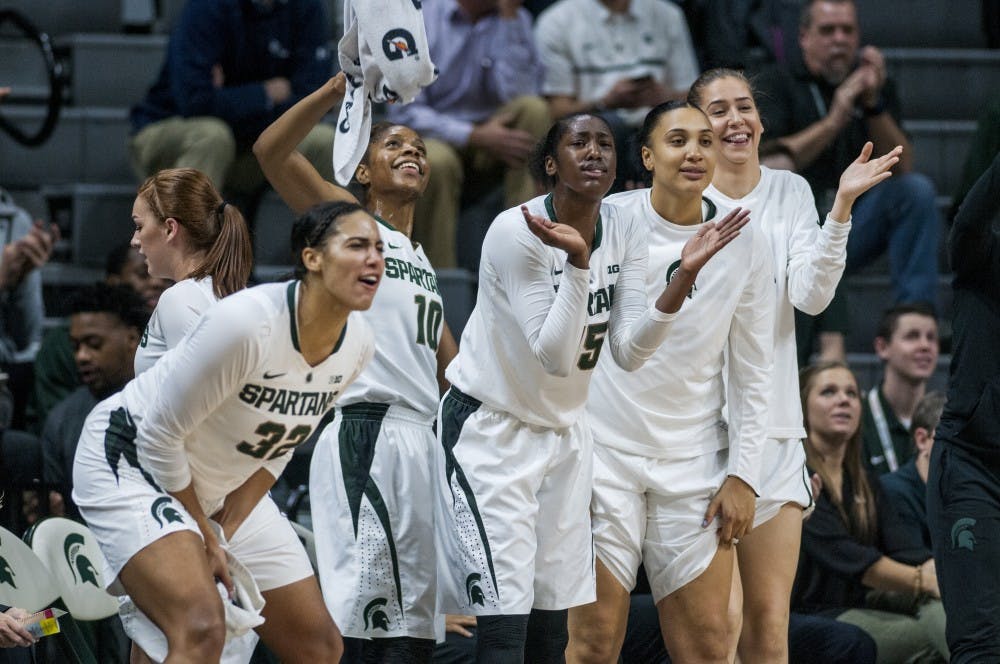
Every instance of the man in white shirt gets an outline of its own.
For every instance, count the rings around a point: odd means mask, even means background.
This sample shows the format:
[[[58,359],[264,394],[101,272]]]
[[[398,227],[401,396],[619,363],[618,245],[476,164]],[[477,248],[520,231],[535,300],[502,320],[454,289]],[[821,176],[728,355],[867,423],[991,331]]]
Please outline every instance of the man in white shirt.
[[[627,179],[635,179],[637,173],[629,139],[651,107],[670,99],[682,99],[700,71],[684,14],[674,3],[663,0],[560,0],[541,13],[536,22],[535,37],[545,72],[542,90],[554,118],[582,111],[597,112],[612,125],[619,156],[619,174],[613,192]]]

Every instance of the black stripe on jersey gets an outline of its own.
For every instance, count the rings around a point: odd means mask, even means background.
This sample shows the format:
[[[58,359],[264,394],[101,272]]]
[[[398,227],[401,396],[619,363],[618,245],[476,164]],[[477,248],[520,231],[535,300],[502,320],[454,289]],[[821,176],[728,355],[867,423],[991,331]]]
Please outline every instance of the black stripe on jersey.
[[[138,462],[135,441],[137,434],[137,428],[129,413],[123,406],[111,412],[108,426],[105,432],[104,446],[106,459],[118,482],[120,484],[118,467],[121,457],[125,458],[131,466],[138,469],[144,479],[157,491],[163,493],[162,489],[156,484],[152,476],[143,469]]]
[[[481,402],[459,390],[453,384],[442,401],[441,417],[438,424],[441,428],[441,439],[446,461],[446,482],[451,491],[451,479],[454,474],[465,496],[466,500],[477,526],[486,557],[493,586],[499,597],[499,592],[490,545],[483,521],[479,511],[475,496],[462,468],[458,463],[454,453],[454,447],[458,442],[462,428],[467,418],[479,409]],[[454,490],[452,495],[454,503]]]
[[[385,532],[391,557],[398,604],[401,612],[405,617],[405,610],[402,598],[398,559],[387,506],[370,473],[376,446],[384,416],[389,408],[388,404],[368,403],[359,403],[341,407],[342,419],[338,433],[340,462],[356,540],[358,533],[358,524],[362,497],[367,497]]]
[[[286,292],[289,312],[291,339],[292,345],[297,352],[301,352],[297,327],[296,290],[299,280],[294,280],[289,283]]]

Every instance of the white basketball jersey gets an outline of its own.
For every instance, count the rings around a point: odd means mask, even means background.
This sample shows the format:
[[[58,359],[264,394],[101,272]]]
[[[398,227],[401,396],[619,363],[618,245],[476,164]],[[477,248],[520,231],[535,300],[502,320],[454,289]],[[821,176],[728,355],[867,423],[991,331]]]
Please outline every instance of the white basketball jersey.
[[[223,498],[263,466],[277,477],[288,461],[289,453],[309,436],[315,426],[372,357],[373,345],[371,329],[358,313],[351,313],[342,335],[331,355],[317,366],[309,366],[300,352],[295,314],[300,281],[261,285],[240,291],[212,306],[187,337],[151,368],[129,383],[123,391],[126,407],[138,426],[136,440],[140,465],[156,477],[165,491],[177,491],[192,481],[206,514],[218,509]]]
[[[431,420],[435,417],[439,396],[436,354],[444,321],[442,300],[438,288],[436,275],[421,246],[415,247],[409,238],[380,219],[379,229],[384,248],[385,271],[371,308],[361,314],[373,329],[375,337],[375,355],[362,376],[348,388],[337,402],[341,406],[362,402],[370,402],[404,406],[425,415]]]
[[[733,242],[711,258],[699,273],[670,332],[670,336],[642,368],[628,373],[609,362],[602,362],[596,372],[587,407],[596,442],[634,454],[663,458],[689,458],[723,448],[729,443],[722,425],[722,409],[727,399],[723,376],[725,352],[732,353],[740,385],[751,384],[755,388],[748,401],[757,409],[756,421],[743,432],[762,440],[766,422],[766,395],[759,392],[769,385],[773,324],[774,289],[769,246],[751,222]],[[698,230],[700,225],[680,226],[660,217],[652,207],[649,190],[635,190],[610,197],[608,202],[646,220],[646,237],[649,247],[649,268],[645,279],[648,298],[656,299],[680,265],[682,247]],[[706,219],[720,219],[729,210],[717,210],[709,203]]]
[[[568,427],[582,415],[591,374],[601,354],[612,317],[612,309],[627,309],[623,289],[631,271],[640,313],[647,309],[641,286],[646,264],[645,240],[630,219],[620,217],[615,208],[602,204],[590,258],[589,276],[568,264],[566,252],[547,246],[530,231],[519,208],[503,211],[493,222],[484,241],[480,270],[477,302],[462,335],[459,354],[447,369],[447,378],[462,391],[496,409],[509,413],[526,423],[552,428]],[[566,277],[587,280],[581,300],[581,315],[567,322],[565,334],[558,342],[572,357],[562,376],[549,373],[529,341],[526,329],[548,317],[561,287],[567,287]],[[550,196],[542,196],[525,203],[532,214],[556,219]],[[576,281],[568,287],[581,288]]]
[[[185,279],[166,289],[162,294],[141,338],[134,357],[135,374],[139,375],[148,369],[168,350],[176,346],[185,335],[193,328],[203,313],[218,300],[213,290],[213,282],[211,276],[200,279]]]

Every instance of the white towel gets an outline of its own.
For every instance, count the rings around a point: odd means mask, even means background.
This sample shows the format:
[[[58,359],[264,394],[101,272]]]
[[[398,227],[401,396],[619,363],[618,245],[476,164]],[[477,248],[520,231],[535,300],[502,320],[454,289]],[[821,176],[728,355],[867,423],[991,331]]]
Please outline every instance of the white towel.
[[[250,571],[226,550],[228,568],[235,587],[234,598],[230,600],[225,586],[220,582],[216,584],[224,603],[225,610],[226,642],[220,662],[227,664],[246,664],[250,660],[258,639],[253,629],[265,622],[261,614],[265,601]],[[167,639],[163,633],[126,595],[120,598],[119,613],[125,633],[155,662],[162,662],[167,656]],[[216,527],[224,551],[227,546],[222,539],[221,530]]]
[[[421,89],[436,80],[437,71],[431,60],[419,0],[346,0],[344,7],[344,23],[347,27],[338,47],[339,63],[346,76],[346,92],[339,116],[333,154],[333,166],[336,179],[343,186],[349,183],[368,146],[371,123],[371,103],[410,103]]]

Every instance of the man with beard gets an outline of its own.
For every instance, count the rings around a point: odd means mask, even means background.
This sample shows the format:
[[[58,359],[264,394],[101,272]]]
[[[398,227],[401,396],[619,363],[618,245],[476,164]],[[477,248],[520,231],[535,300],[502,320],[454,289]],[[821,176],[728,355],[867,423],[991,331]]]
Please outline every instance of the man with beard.
[[[78,518],[78,512],[70,500],[73,459],[85,418],[97,403],[118,391],[134,377],[133,360],[136,349],[150,315],[143,298],[130,287],[98,283],[79,292],[72,304],[69,330],[76,366],[83,385],[72,392],[49,412],[41,437],[44,464],[43,475],[45,484],[53,490],[50,496],[53,513]]]
[[[765,71],[758,82],[760,113],[770,138],[760,146],[765,165],[793,169],[809,181],[823,217],[832,202],[840,174],[868,140],[874,143],[874,154],[883,154],[900,144],[904,149],[893,176],[859,198],[853,209],[853,225],[848,244],[846,274],[852,273],[888,251],[894,303],[936,303],[938,227],[934,185],[926,176],[913,172],[914,154],[910,143],[900,127],[900,104],[893,82],[887,78],[883,54],[871,45],[860,48],[860,30],[854,0],[810,0],[802,6],[799,37],[803,61]]]

